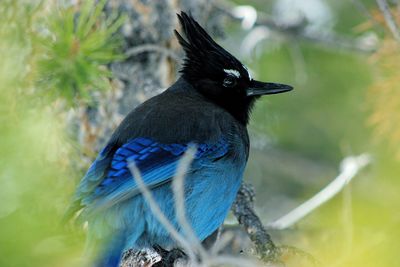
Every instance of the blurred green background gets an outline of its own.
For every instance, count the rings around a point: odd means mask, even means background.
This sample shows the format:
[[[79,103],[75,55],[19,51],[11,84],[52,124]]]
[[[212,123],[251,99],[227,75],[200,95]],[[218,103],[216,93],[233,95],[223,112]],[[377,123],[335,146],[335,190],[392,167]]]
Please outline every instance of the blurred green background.
[[[330,13],[330,32],[355,38],[370,31],[379,41],[379,51],[369,53],[324,47],[317,43],[300,41],[286,36],[267,39],[257,45],[256,54],[241,56],[258,79],[292,84],[296,89],[291,93],[264,98],[257,103],[249,130],[254,141],[245,178],[255,186],[257,195],[257,210],[266,224],[277,218],[312,196],[331,181],[338,174],[340,161],[346,156],[367,153],[372,154],[373,162],[355,178],[346,189],[296,225],[293,229],[272,231],[272,236],[278,243],[292,245],[311,253],[325,266],[399,266],[400,208],[398,139],[390,134],[400,130],[397,119],[400,105],[398,78],[400,67],[389,60],[399,58],[399,45],[395,44],[382,22],[375,1],[362,1],[363,6],[376,20],[377,25],[359,29],[359,25],[368,24],[371,20],[354,1],[321,1]],[[107,22],[92,34],[80,36],[86,48],[74,56],[73,10],[58,8],[59,13],[46,12],[47,2],[5,0],[0,2],[0,184],[0,266],[79,266],[85,242],[84,233],[61,226],[60,221],[76,182],[83,173],[71,164],[71,158],[78,157],[76,141],[67,135],[66,120],[68,110],[75,108],[76,101],[89,101],[88,88],[108,90],[105,77],[112,75],[101,66],[122,57],[118,51],[119,44],[113,35],[120,22]],[[237,40],[243,39],[248,33],[232,22],[222,43],[240,56]],[[270,15],[276,12],[276,3],[261,1],[240,1]],[[380,114],[382,118],[378,123],[370,118]],[[390,110],[384,103],[395,101]],[[93,26],[89,23],[82,26],[82,31]],[[306,263],[294,262],[292,266],[301,266]],[[381,83],[387,86],[380,91]]]

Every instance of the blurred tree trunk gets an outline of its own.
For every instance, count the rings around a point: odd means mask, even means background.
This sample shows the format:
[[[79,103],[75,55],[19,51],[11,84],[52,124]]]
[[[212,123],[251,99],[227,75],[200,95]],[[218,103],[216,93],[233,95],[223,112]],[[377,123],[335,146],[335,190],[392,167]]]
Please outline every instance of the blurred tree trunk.
[[[105,92],[94,91],[95,105],[90,106],[82,105],[73,120],[76,125],[79,143],[83,149],[83,153],[86,159],[85,165],[89,164],[94,156],[105,144],[115,128],[128,113],[140,103],[164,90],[174,82],[178,74],[180,60],[183,56],[172,31],[178,27],[176,13],[182,10],[190,12],[197,19],[213,34],[220,33],[219,28],[219,15],[210,0],[200,0],[196,1],[186,0],[179,1],[175,0],[159,1],[133,0],[109,0],[106,7],[106,13],[111,14],[113,10],[118,10],[118,13],[127,15],[127,20],[120,30],[124,44],[124,53],[128,56],[125,60],[113,63],[109,66],[113,73],[112,90]]]

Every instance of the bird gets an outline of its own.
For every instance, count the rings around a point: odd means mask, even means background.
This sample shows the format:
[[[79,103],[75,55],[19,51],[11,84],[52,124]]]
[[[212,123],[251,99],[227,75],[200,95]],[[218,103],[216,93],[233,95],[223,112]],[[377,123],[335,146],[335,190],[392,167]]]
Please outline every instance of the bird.
[[[197,148],[192,161],[185,172],[183,191],[186,217],[196,237],[203,242],[223,224],[242,182],[244,170],[249,156],[249,138],[247,127],[255,101],[263,95],[274,94],[290,91],[294,88],[284,84],[258,81],[253,79],[248,69],[230,53],[215,42],[200,24],[189,14],[182,12],[177,15],[182,30],[182,34],[175,30],[175,35],[185,54],[179,78],[168,89],[144,102],[135,108],[123,119],[79,183],[65,217],[88,223],[88,244],[95,244],[99,245],[93,266],[113,267],[119,264],[124,251],[131,248],[139,250],[150,248],[159,248],[165,250],[179,249],[179,244],[158,220],[150,208],[130,170],[130,162],[133,162],[141,174],[143,183],[147,186],[162,212],[179,233],[184,234],[181,226],[178,221],[174,204],[174,195],[171,186],[180,160],[189,147]]]

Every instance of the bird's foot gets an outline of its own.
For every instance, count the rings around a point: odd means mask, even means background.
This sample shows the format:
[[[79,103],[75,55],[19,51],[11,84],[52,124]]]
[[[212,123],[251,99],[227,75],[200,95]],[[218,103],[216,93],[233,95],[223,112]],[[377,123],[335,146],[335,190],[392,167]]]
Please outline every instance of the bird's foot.
[[[156,264],[162,260],[162,258],[160,254],[155,250],[150,248],[146,248],[144,249],[138,250],[130,249],[125,252],[124,253],[122,257],[121,264],[119,267],[148,267],[157,266],[154,264]]]

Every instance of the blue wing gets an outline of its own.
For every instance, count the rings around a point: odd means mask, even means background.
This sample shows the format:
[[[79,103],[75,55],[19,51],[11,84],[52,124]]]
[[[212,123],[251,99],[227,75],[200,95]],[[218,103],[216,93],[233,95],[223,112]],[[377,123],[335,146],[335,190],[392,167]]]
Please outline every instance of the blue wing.
[[[134,161],[141,173],[144,182],[150,189],[165,183],[169,182],[176,172],[176,168],[180,158],[189,146],[189,144],[163,144],[148,138],[135,138],[126,143],[115,151],[110,147],[106,147],[99,155],[90,168],[78,187],[77,195],[77,199],[80,203],[80,207],[89,206],[96,208],[108,207],[139,194],[140,191],[128,168],[128,163]],[[222,138],[216,142],[197,144],[197,151],[192,165],[189,172],[208,164],[217,159],[225,156],[228,152],[228,144],[224,138]]]

